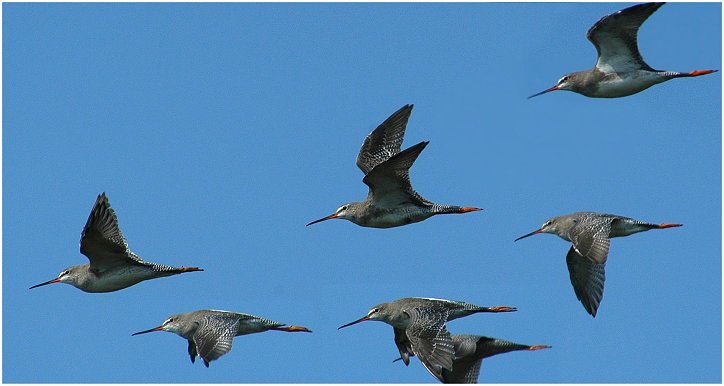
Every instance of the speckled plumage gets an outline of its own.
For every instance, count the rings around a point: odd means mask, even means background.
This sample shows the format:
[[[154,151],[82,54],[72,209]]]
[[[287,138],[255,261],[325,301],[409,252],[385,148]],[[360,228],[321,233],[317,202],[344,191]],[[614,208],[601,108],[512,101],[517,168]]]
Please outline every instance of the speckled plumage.
[[[429,142],[425,141],[401,151],[401,146],[413,105],[405,105],[391,116],[366,137],[358,155],[356,163],[365,175],[363,182],[370,187],[365,201],[344,204],[333,214],[306,225],[311,225],[328,219],[337,218],[346,219],[360,226],[382,228],[395,227],[421,221],[438,214],[461,213],[480,210],[476,208],[434,204],[420,195],[412,188],[409,176],[409,170],[419,155]]]
[[[272,330],[291,332],[312,332],[304,326],[287,326],[283,323],[276,322],[269,319],[248,314],[218,310],[199,310],[193,312],[174,315],[168,318],[161,326],[132,334],[137,335],[157,331],[165,331],[172,332],[188,340],[188,351],[192,364],[197,356],[201,357],[205,366],[209,367],[210,362],[217,359],[231,350],[233,337]]]
[[[203,271],[197,267],[176,267],[149,262],[143,260],[129,249],[127,242],[119,227],[117,217],[104,192],[98,196],[81,235],[80,244],[80,252],[89,258],[90,263],[66,268],[57,278],[31,287],[30,289],[57,282],[70,284],[86,292],[113,292],[130,286],[145,280],[174,275],[186,272]]]
[[[481,312],[506,312],[517,311],[512,307],[505,306],[491,307],[483,307],[463,302],[431,298],[403,298],[391,302],[379,304],[371,309],[366,316],[340,327],[340,329],[366,320],[380,320],[394,327],[395,342],[403,362],[408,365],[410,356],[417,356],[429,373],[442,381],[442,370],[447,369],[451,371],[454,357],[454,346],[452,338],[446,327],[446,322],[462,317]]]
[[[514,241],[540,233],[550,233],[555,234],[573,244],[569,250],[566,259],[570,275],[570,279],[577,297],[581,302],[588,313],[595,317],[603,295],[605,276],[605,266],[610,245],[610,238],[627,236],[636,233],[654,229],[659,229],[682,226],[679,224],[653,224],[640,221],[627,217],[609,214],[590,212],[578,212],[567,215],[555,217],[545,222],[541,228],[517,239]]]

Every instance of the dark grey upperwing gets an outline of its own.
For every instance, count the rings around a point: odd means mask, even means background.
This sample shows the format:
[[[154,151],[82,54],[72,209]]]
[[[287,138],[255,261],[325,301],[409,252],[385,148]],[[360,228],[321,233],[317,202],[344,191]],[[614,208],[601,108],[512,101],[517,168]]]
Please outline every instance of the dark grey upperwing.
[[[656,71],[645,63],[639,51],[637,43],[637,35],[639,28],[644,21],[664,3],[645,3],[632,6],[603,17],[588,30],[587,37],[596,47],[598,54],[598,60],[595,66],[599,68],[607,65],[617,72],[622,72],[634,70],[638,67],[651,71]]]
[[[404,137],[406,126],[414,105],[408,104],[399,109],[367,136],[359,152],[356,163],[366,176],[374,167],[400,152],[402,142]]]
[[[443,307],[419,308],[414,308],[406,311],[411,317],[410,324],[406,331],[407,336],[410,341],[413,353],[417,356],[424,366],[434,377],[443,383],[442,372],[443,369],[452,370],[454,355],[454,347],[451,335],[446,329],[445,322],[447,319],[447,309]]]
[[[432,205],[432,203],[420,196],[412,187],[409,176],[409,170],[419,155],[429,142],[423,141],[395,155],[386,161],[378,165],[373,169],[363,178],[363,182],[369,186],[369,190],[368,199],[372,199],[372,203],[376,206],[384,208],[396,207],[405,203],[411,202],[417,205]]]
[[[130,250],[126,241],[119,227],[117,217],[114,211],[111,207],[108,199],[105,193],[101,193],[98,197],[82,232],[80,242],[80,252],[89,258],[90,262],[90,268],[95,271],[100,272],[112,267],[125,264],[138,262],[140,259],[135,256]]]
[[[570,275],[570,279],[577,297],[581,302],[588,313],[595,317],[603,295],[605,276],[605,263],[597,263],[588,258],[583,256],[577,252],[575,247],[572,246],[568,252],[566,259]]]
[[[207,368],[210,361],[217,359],[231,350],[233,339],[237,332],[240,320],[231,313],[220,313],[207,313],[198,321],[199,325],[194,334],[193,339],[198,351],[199,355],[203,360]]]

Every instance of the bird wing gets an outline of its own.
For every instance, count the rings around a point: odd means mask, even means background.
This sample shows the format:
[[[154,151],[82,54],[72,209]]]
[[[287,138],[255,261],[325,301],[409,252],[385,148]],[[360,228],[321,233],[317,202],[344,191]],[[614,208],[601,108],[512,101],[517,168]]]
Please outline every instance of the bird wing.
[[[188,339],[188,351],[192,363],[195,363],[195,359],[198,354],[197,350],[196,345],[192,339]]]
[[[453,370],[454,347],[451,335],[446,329],[445,322],[447,319],[447,309],[442,307],[421,307],[408,310],[407,312],[410,317],[410,324],[406,330],[406,334],[411,344],[412,351],[420,360],[424,366],[434,377],[443,382],[442,369]]]
[[[568,252],[566,259],[570,275],[570,279],[577,297],[581,302],[588,313],[595,317],[601,300],[603,295],[605,276],[605,263],[598,263],[582,255],[572,246]]]
[[[413,106],[409,104],[404,106],[394,113],[366,137],[358,155],[356,163],[366,176],[374,167],[400,152],[402,142],[404,137],[406,126],[412,110]]]
[[[632,6],[603,17],[590,28],[587,33],[587,38],[593,43],[597,50],[598,56],[596,67],[606,72],[626,72],[641,68],[655,72],[643,59],[639,51],[637,43],[637,35],[639,28],[644,21],[664,3],[646,3]]]
[[[363,178],[363,182],[369,186],[368,201],[370,198],[374,206],[385,208],[391,208],[407,203],[413,203],[417,205],[431,205],[432,203],[422,197],[412,188],[409,176],[409,170],[421,152],[429,142],[423,141],[395,155],[376,166]]]
[[[407,336],[406,332],[402,329],[394,328],[395,339],[394,340],[400,354],[400,359],[404,362],[406,366],[409,365],[409,357],[414,356],[414,352],[412,350],[411,343]]]
[[[569,240],[573,243],[573,248],[581,255],[589,259],[592,263],[605,264],[610,246],[610,240],[609,235],[613,218],[609,215],[583,215],[578,218],[574,226],[570,228],[567,235]]]
[[[80,252],[90,259],[90,268],[95,271],[100,272],[117,265],[140,262],[142,260],[131,252],[118,224],[117,216],[112,208],[106,195],[102,193],[98,197],[82,232],[80,242]]]
[[[233,339],[237,332],[240,320],[232,315],[227,315],[224,313],[210,313],[199,320],[199,326],[196,330],[193,336],[194,343],[196,344],[199,356],[203,359],[205,365],[208,367],[210,361],[217,359],[231,350]]]

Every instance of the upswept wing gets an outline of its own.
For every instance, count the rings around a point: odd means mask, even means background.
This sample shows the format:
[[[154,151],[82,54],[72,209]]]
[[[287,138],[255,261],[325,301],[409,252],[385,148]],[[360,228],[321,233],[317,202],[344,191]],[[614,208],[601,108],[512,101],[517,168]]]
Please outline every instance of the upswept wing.
[[[639,28],[644,21],[664,3],[647,3],[636,5],[613,13],[602,18],[587,31],[587,38],[593,43],[597,50],[598,56],[596,67],[606,72],[626,72],[636,70],[640,68],[651,71],[656,71],[645,63],[639,51],[637,43],[637,36]]]
[[[404,137],[406,126],[412,110],[413,105],[409,104],[404,106],[392,115],[367,136],[359,152],[356,163],[363,172],[366,175],[379,164],[387,160],[400,152],[402,142]]]
[[[101,272],[115,266],[131,263],[141,263],[141,259],[131,252],[118,224],[118,219],[105,193],[101,193],[98,197],[82,232],[80,242],[80,252],[90,259],[90,268],[95,271]]]
[[[368,199],[371,199],[373,204],[378,207],[387,208],[396,207],[402,204],[410,202],[419,205],[432,205],[432,203],[420,196],[412,187],[409,176],[409,169],[429,142],[423,141],[391,157],[391,158],[375,167],[364,177],[363,182],[368,185],[369,189]]]

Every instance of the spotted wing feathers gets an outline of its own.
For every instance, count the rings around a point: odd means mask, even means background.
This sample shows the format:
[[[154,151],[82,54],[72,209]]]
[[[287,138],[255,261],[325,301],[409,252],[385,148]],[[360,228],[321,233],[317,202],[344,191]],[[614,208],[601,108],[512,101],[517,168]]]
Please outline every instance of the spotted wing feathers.
[[[635,70],[641,68],[655,72],[643,59],[638,49],[637,36],[639,28],[644,21],[664,3],[643,3],[613,13],[602,18],[588,30],[587,37],[595,46],[598,52],[598,59],[596,67],[605,71],[624,72]]]
[[[359,152],[356,163],[366,176],[375,167],[400,152],[402,142],[404,137],[406,126],[412,110],[413,106],[409,104],[404,106],[392,115],[367,136]]]

